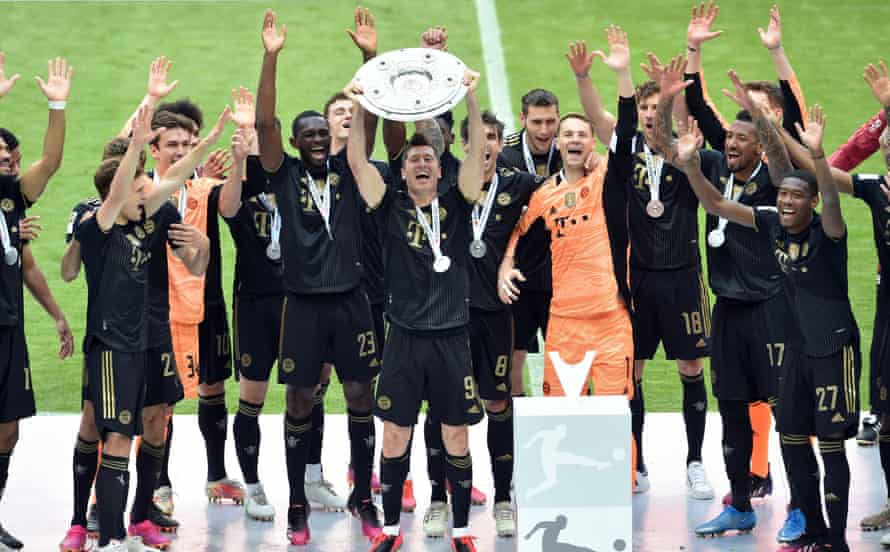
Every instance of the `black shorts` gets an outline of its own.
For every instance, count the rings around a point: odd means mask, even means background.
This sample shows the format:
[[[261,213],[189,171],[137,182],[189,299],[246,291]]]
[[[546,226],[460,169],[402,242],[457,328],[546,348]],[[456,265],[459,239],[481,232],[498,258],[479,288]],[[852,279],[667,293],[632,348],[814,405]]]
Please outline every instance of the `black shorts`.
[[[827,357],[814,357],[794,352],[789,362],[786,376],[781,383],[778,407],[777,428],[779,432],[800,435],[815,435],[821,439],[848,439],[854,437],[858,431],[860,403],[859,396],[859,385],[861,370],[861,358],[858,335],[841,349]]]
[[[512,310],[515,334],[515,345],[518,350],[526,350],[533,353],[539,352],[537,332],[541,331],[542,336],[546,337],[546,330],[549,318],[549,311],[552,291],[527,290],[523,289],[519,295],[518,300],[512,304]]]
[[[887,309],[882,306],[890,304],[890,297],[883,296],[890,294],[890,285],[885,285],[885,292],[879,284],[878,288],[873,331],[870,353],[870,406],[873,413],[890,413],[890,397],[888,397],[888,388],[890,388],[890,312],[883,312]]]
[[[631,268],[631,289],[634,307],[633,328],[635,351],[635,359],[642,360],[653,359],[659,344],[662,341],[667,359],[692,360],[708,356],[710,352],[709,343],[711,332],[711,315],[708,295],[699,266],[669,271],[651,271],[635,268]]]
[[[278,357],[279,342],[283,309],[283,295],[268,295],[266,296],[235,296],[233,306],[233,337],[236,371],[247,380],[265,382],[269,380],[272,368]]]
[[[375,408],[375,416],[403,427],[411,427],[416,423],[422,400],[428,400],[428,417],[446,425],[459,426],[478,423],[482,419],[483,409],[472,373],[469,335],[466,328],[460,328],[451,332],[413,333],[395,325],[390,325],[384,352],[383,368],[377,381]]]
[[[492,312],[478,309],[471,309],[470,314],[469,334],[471,347],[473,372],[477,383],[480,397],[484,400],[496,401],[509,398],[511,393],[511,359],[513,347],[513,321],[511,311],[507,309]]]
[[[319,382],[323,362],[329,361],[333,363],[340,381],[367,382],[375,377],[380,368],[379,349],[367,295],[359,288],[347,292],[334,294],[303,295],[289,294],[284,297],[283,318],[281,325],[278,375],[279,382],[301,388],[315,387]]]
[[[226,310],[224,304],[212,306],[205,306],[204,320],[199,324],[199,384],[213,384],[225,381],[232,376],[232,364],[231,341]]]
[[[387,330],[387,325],[385,317],[384,303],[372,303],[371,306],[372,320],[375,332],[376,342],[378,344],[378,348],[382,349],[385,341]]]
[[[23,327],[19,325],[0,329],[0,423],[6,423],[33,416],[36,410],[30,366]]]
[[[787,342],[795,323],[784,292],[762,302],[746,303],[718,298],[713,311],[713,329],[711,347],[711,367],[712,389],[716,398],[723,400],[740,400],[751,402],[766,400],[773,404],[778,393],[778,387],[787,360],[786,349]]]
[[[153,406],[163,404],[172,405],[183,399],[184,393],[177,368],[172,343],[171,341],[164,345],[149,348],[146,352],[146,372],[145,376],[146,386],[144,407]]]
[[[88,381],[87,385],[89,400],[93,403],[96,425],[103,440],[110,431],[131,437],[142,433],[142,411],[145,400],[147,356],[145,352],[124,352],[112,350],[97,340],[93,340],[85,356]]]

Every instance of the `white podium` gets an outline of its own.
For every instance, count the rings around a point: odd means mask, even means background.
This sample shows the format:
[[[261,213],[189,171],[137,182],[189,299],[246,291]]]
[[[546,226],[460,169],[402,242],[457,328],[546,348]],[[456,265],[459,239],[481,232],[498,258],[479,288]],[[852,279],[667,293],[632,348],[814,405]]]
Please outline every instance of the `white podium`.
[[[589,397],[542,397],[514,399],[515,445],[514,489],[517,511],[516,552],[620,552],[632,550],[631,457],[631,427],[628,399],[623,396],[593,396]]]

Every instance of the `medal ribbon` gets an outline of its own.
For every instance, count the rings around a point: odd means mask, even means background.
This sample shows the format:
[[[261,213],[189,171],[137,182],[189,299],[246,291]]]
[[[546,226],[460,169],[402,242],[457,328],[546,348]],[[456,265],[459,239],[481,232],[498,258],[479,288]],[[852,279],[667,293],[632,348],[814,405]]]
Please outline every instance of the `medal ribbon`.
[[[742,187],[737,193],[733,194],[734,182],[734,173],[731,173],[723,194],[725,199],[730,199],[737,202],[744,190]],[[720,232],[724,232],[728,224],[728,219],[721,217],[718,220],[718,224],[716,229]],[[757,176],[762,167],[762,163],[760,161],[748,180],[749,182]]]
[[[648,145],[644,143],[643,147],[644,151],[650,191],[651,201],[660,201],[660,183],[664,160],[662,157],[653,155]]]
[[[442,258],[441,243],[439,206],[438,196],[431,202],[431,211],[432,227],[427,221],[420,207],[415,206],[418,222],[422,228],[428,240],[435,259]]]
[[[259,201],[268,212],[270,212],[272,220],[271,223],[271,242],[278,244],[280,240],[280,235],[282,223],[281,222],[281,217],[277,206],[273,207],[269,201],[265,193],[262,193],[257,196]]]
[[[11,244],[11,240],[4,213],[0,209],[0,243],[2,246],[4,253],[8,252],[12,248]]]
[[[534,175],[537,175],[536,166],[532,155],[528,146],[526,138],[527,130],[522,132],[521,139],[523,154],[525,162],[528,172]],[[555,142],[551,142],[550,150],[548,154],[547,165],[546,170],[548,174],[540,176],[549,176],[550,168],[553,156],[557,148]]]
[[[323,219],[329,238],[333,239],[330,222],[331,202],[331,176],[329,164],[326,161],[326,172],[325,185],[320,192],[316,185],[315,180],[307,170],[308,186],[309,190],[315,204]]]
[[[499,178],[497,172],[495,172],[491,181],[486,199],[482,207],[478,202],[474,204],[471,214],[473,237],[474,241],[481,241],[482,237],[484,231],[492,209],[494,200],[496,195],[499,182]]]

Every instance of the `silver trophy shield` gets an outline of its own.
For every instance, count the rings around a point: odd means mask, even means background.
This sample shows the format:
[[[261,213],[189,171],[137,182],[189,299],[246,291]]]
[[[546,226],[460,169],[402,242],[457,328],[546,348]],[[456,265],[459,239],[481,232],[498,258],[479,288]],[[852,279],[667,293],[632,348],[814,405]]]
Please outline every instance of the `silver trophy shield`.
[[[407,48],[384,53],[369,61],[359,69],[354,78],[365,93],[358,95],[358,100],[366,110],[386,119],[405,122],[430,119],[455,107],[465,96],[467,89],[463,82],[466,66],[458,57],[443,51],[421,48]]]

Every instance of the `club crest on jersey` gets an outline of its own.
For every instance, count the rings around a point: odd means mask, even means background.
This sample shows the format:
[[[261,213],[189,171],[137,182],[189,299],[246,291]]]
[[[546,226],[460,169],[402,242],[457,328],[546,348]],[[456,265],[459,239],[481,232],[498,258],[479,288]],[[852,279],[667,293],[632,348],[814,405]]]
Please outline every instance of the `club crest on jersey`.
[[[0,203],[0,209],[1,207],[4,212],[9,212],[13,211],[14,207],[14,203],[11,199],[7,198],[4,198]]]
[[[566,193],[564,197],[565,205],[568,208],[573,208],[576,203],[576,197],[575,192],[571,191],[571,192]]]
[[[386,411],[390,410],[392,406],[391,400],[388,396],[382,395],[377,399],[377,405],[380,410]]]
[[[240,358],[241,364],[245,368],[250,366],[252,363],[252,358],[250,354],[248,353],[243,353]]]
[[[580,196],[582,199],[586,198],[589,194],[590,190],[585,186],[584,188],[583,186],[580,192]]]
[[[497,203],[501,206],[508,206],[512,198],[509,193],[505,192],[500,192],[497,197]]]
[[[744,191],[746,195],[754,195],[758,190],[758,186],[757,182],[749,182],[744,186]]]
[[[118,420],[122,425],[129,425],[132,421],[132,413],[128,410],[124,410],[119,413]]]
[[[153,233],[155,229],[155,223],[151,220],[146,220],[143,226],[145,231],[149,235]]]

